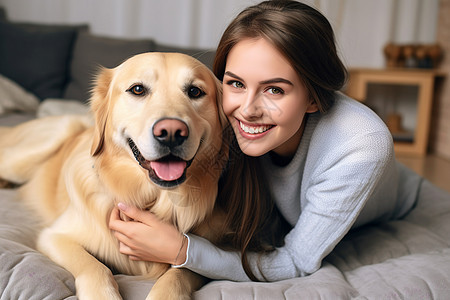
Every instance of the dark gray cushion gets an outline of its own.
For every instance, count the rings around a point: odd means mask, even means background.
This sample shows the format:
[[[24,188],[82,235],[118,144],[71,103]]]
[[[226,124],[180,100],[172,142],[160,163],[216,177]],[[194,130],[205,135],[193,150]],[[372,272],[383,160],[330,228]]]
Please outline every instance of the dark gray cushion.
[[[153,51],[155,43],[151,40],[129,40],[95,36],[87,32],[84,32],[79,34],[75,43],[72,62],[70,68],[70,81],[64,94],[64,98],[85,101],[89,99],[93,80],[100,66],[111,68],[115,67],[128,58],[139,53]]]
[[[191,48],[184,48],[165,45],[161,45],[157,44],[155,50],[155,51],[160,52],[177,52],[186,54],[191,56],[197,59],[203,63],[211,69],[212,69],[215,54],[215,50],[210,50]]]
[[[87,28],[86,26],[63,26],[19,23],[15,23],[0,21],[0,73],[19,84],[24,88],[34,94],[42,100],[46,98],[58,98],[62,96],[67,81],[68,69],[68,65],[74,40],[78,31]]]
[[[7,18],[6,10],[2,7],[0,7],[0,20],[6,20]]]

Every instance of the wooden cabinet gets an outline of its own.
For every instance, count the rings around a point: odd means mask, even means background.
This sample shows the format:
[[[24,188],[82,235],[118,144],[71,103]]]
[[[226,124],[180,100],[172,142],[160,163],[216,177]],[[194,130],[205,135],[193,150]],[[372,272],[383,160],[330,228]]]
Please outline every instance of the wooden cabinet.
[[[396,154],[402,154],[418,156],[422,156],[426,155],[429,133],[435,82],[437,77],[443,77],[444,74],[435,70],[415,69],[369,69],[363,68],[359,69],[349,69],[349,73],[350,77],[344,93],[355,99],[364,102],[368,96],[368,84],[406,85],[417,86],[418,90],[417,94],[416,123],[411,142],[405,142],[395,141],[394,146]]]

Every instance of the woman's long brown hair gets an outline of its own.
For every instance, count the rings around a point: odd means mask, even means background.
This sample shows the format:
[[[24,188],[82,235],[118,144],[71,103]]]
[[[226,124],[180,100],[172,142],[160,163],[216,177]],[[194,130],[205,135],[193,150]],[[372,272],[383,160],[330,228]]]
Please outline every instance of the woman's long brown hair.
[[[275,246],[280,246],[284,235],[290,227],[282,218],[276,209],[270,196],[265,188],[266,184],[257,158],[247,156],[241,151],[235,137],[231,142],[229,159],[227,167],[219,183],[219,196],[216,203],[225,211],[227,216],[223,229],[230,230],[222,234],[223,238],[220,245],[226,249],[231,245],[231,249],[240,249],[242,263],[244,270],[251,280],[255,281],[259,281],[253,273],[251,269],[246,255],[247,251],[252,251],[262,253],[271,252]],[[226,129],[233,131],[230,127]]]
[[[227,57],[231,49],[241,40],[263,38],[267,40],[287,58],[307,88],[310,97],[317,105],[321,113],[325,113],[333,105],[335,91],[340,90],[344,84],[347,76],[347,71],[338,56],[335,44],[334,34],[331,26],[327,19],[319,12],[309,6],[299,2],[290,0],[268,1],[249,7],[243,11],[233,20],[225,31],[217,48],[213,69],[216,76],[222,81],[225,72]],[[271,218],[276,212],[257,158],[247,156],[241,152],[235,138],[230,148],[230,159],[227,170],[220,183],[218,203],[227,212],[226,227],[231,229],[229,241],[241,251],[242,265],[247,275],[254,281],[258,280],[252,272],[246,255],[248,251],[271,251],[262,242],[270,231],[268,227],[274,225]]]

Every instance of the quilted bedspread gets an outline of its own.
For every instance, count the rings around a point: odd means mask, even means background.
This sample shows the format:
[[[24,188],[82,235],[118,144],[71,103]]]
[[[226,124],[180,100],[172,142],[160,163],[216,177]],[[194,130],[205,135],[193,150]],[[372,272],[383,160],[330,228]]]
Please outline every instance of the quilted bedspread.
[[[362,299],[450,299],[450,194],[439,189],[423,179],[415,208],[403,219],[360,228],[349,233],[326,259],[321,269],[310,276],[270,283],[242,283],[226,281],[212,281],[194,294],[196,299]],[[35,250],[35,238],[38,227],[33,215],[18,201],[16,191],[12,189],[0,189],[0,299],[76,299],[74,281],[72,275]],[[124,299],[144,299],[153,283],[137,277],[121,275],[115,275]]]
[[[350,232],[326,259],[320,269],[313,274],[305,277],[269,283],[245,283],[225,281],[212,281],[195,293],[195,299],[209,300],[214,299],[397,299],[450,299],[450,194],[419,178],[420,184],[418,196],[414,209],[403,219],[359,228]],[[71,274],[35,250],[35,240],[39,227],[34,217],[20,202],[15,189],[0,189],[0,300],[76,299],[75,292],[74,279]],[[138,277],[115,275],[124,299],[145,299],[153,283]],[[57,101],[44,101],[37,110],[37,115],[48,115],[62,113],[66,111],[85,113],[85,107],[75,107],[73,102],[61,104]],[[13,125],[34,117],[33,115],[9,114],[0,117],[0,125]],[[411,190],[417,188],[417,181],[411,185]]]

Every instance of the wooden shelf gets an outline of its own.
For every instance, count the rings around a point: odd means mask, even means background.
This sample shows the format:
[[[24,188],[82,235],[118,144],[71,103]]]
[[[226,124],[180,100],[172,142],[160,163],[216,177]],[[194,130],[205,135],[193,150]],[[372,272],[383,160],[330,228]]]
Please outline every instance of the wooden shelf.
[[[349,81],[346,88],[345,93],[356,100],[364,102],[367,98],[368,85],[373,83],[380,84],[405,85],[418,86],[417,112],[416,119],[416,127],[414,133],[413,142],[394,142],[395,153],[417,156],[425,156],[427,151],[430,123],[434,91],[435,79],[439,77],[444,77],[445,73],[434,70],[424,69],[399,69],[401,68],[383,69],[355,68],[357,69],[349,69]]]

